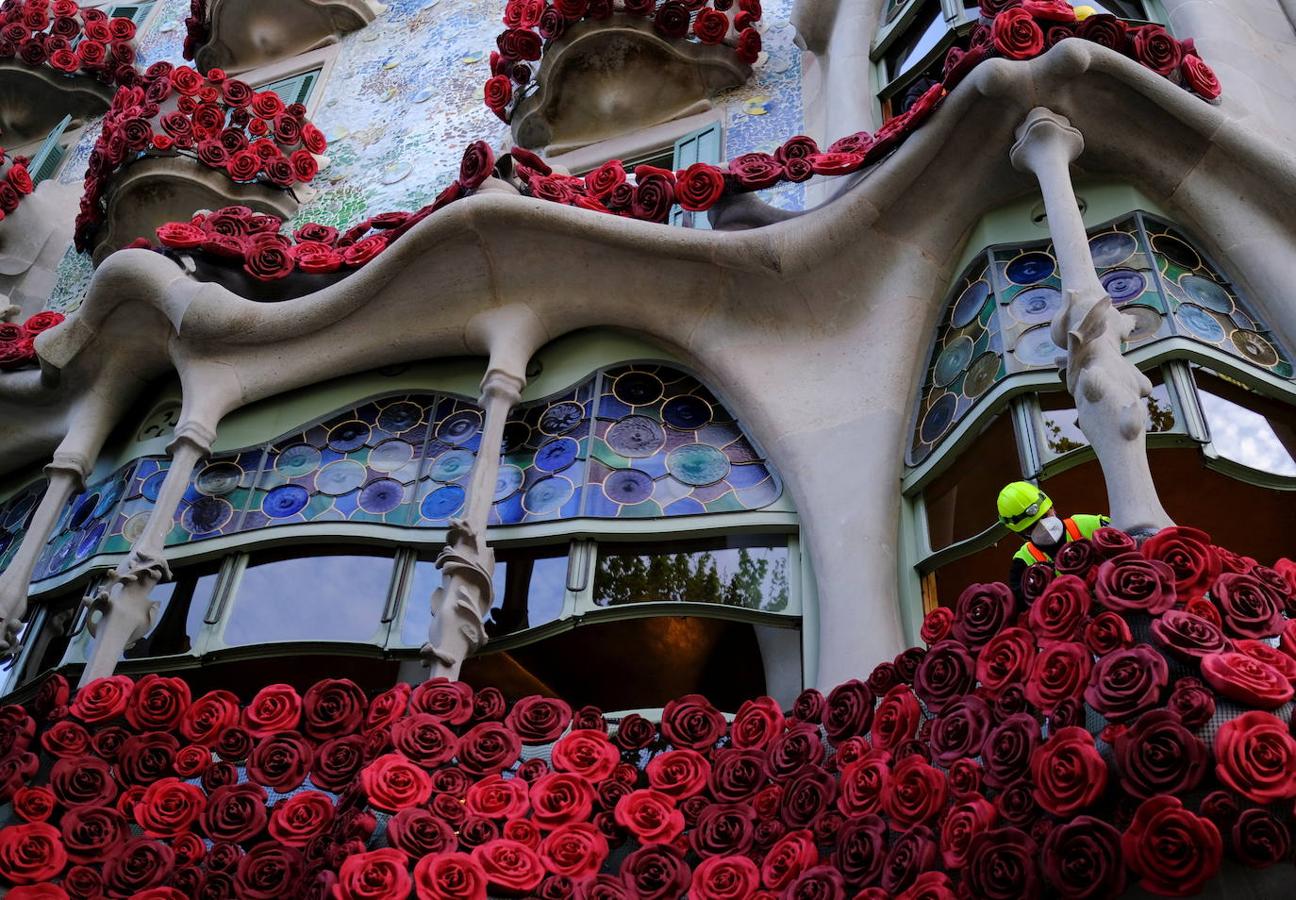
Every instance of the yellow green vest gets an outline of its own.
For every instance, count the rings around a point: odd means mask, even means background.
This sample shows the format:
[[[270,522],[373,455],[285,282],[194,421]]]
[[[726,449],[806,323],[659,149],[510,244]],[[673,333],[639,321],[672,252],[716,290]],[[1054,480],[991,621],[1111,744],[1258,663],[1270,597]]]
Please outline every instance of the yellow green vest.
[[[1065,531],[1065,541],[1070,542],[1074,540],[1090,538],[1097,529],[1111,523],[1107,516],[1084,514],[1079,514],[1063,520]],[[1013,558],[1022,560],[1027,566],[1042,562],[1051,562],[1051,556],[1027,540]]]

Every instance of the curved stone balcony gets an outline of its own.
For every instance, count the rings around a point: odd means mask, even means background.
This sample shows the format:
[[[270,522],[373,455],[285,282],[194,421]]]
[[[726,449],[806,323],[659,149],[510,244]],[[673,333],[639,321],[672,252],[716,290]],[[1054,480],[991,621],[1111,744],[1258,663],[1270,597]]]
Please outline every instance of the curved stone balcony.
[[[710,99],[720,92],[743,84],[750,76],[752,68],[737,57],[733,46],[667,39],[655,31],[652,22],[619,13],[605,20],[582,20],[546,46],[536,78],[536,89],[518,101],[510,119],[515,143],[525,147],[547,147],[549,153],[556,154],[634,130],[710,109]]]
[[[17,60],[0,61],[0,132],[8,146],[20,146],[43,139],[65,116],[72,116],[71,127],[77,127],[103,114],[109,107],[113,88],[88,75],[66,75],[44,67],[31,67]]]
[[[192,54],[187,54],[204,73],[215,66],[233,72],[248,70],[335,43],[344,35],[364,27],[385,10],[385,6],[372,0],[206,0],[205,20],[191,23]]]

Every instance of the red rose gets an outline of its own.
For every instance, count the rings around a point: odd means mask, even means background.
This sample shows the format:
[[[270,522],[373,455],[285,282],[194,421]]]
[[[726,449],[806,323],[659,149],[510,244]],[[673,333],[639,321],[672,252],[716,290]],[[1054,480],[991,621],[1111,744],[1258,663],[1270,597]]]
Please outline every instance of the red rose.
[[[215,842],[241,842],[259,834],[266,824],[267,819],[265,790],[259,785],[251,783],[224,785],[213,790],[200,817],[200,824],[204,833]]]
[[[1296,743],[1281,720],[1267,712],[1249,711],[1222,725],[1215,739],[1216,775],[1224,784],[1258,804],[1266,804],[1287,800],[1296,795]]]
[[[655,755],[646,766],[646,772],[650,786],[668,797],[679,799],[695,795],[705,789],[712,770],[706,758],[694,750],[681,749]]]
[[[768,775],[776,781],[786,780],[807,765],[818,765],[825,757],[825,747],[817,728],[806,723],[798,722],[774,740],[767,750],[765,763]]]
[[[675,747],[704,751],[710,750],[725,733],[726,725],[724,718],[705,697],[695,694],[689,694],[668,702],[662,713],[661,728],[662,736]]]
[[[1041,862],[1046,877],[1060,896],[1070,898],[1113,897],[1123,895],[1126,883],[1125,870],[1121,856],[1121,835],[1113,826],[1095,817],[1079,816],[1051,830],[1044,846]]]
[[[158,885],[170,874],[174,864],[174,853],[171,848],[159,841],[143,838],[136,838],[128,841],[104,866],[104,880],[109,893],[116,896],[128,896]]]
[[[695,163],[676,174],[676,183],[675,187],[676,199],[681,208],[689,211],[700,212],[708,210],[720,199],[725,189],[724,173],[718,168],[706,163]]]
[[[479,863],[465,853],[451,852],[426,855],[420,859],[413,872],[414,891],[418,900],[487,900],[487,876]]]
[[[1043,644],[1077,639],[1090,609],[1090,597],[1088,587],[1082,579],[1072,575],[1062,575],[1051,582],[1030,608],[1028,618],[1030,628]]]
[[[1187,793],[1198,785],[1205,773],[1209,756],[1205,744],[1182,726],[1179,714],[1170,709],[1150,711],[1139,718],[1132,727],[1117,733],[1114,743],[1117,767],[1122,788],[1132,796],[1143,799],[1161,794],[1178,795]]]
[[[42,822],[7,826],[0,831],[0,875],[15,885],[33,884],[55,878],[67,863],[67,855],[62,842],[59,830],[53,826]]]
[[[98,724],[113,719],[124,712],[134,688],[134,681],[129,676],[119,675],[96,679],[78,691],[70,707],[70,713],[88,724]]]
[[[1114,650],[1130,646],[1133,642],[1133,637],[1128,624],[1123,617],[1113,612],[1107,611],[1096,616],[1085,625],[1083,633],[1084,642],[1089,651],[1096,656],[1104,656]]]
[[[512,765],[520,754],[521,746],[518,736],[500,723],[486,722],[473,727],[461,738],[458,753],[458,763],[467,774],[479,776],[496,773]]]
[[[470,191],[475,190],[491,175],[494,167],[494,155],[489,145],[484,141],[471,142],[465,149],[461,163],[459,180],[465,189]]]
[[[355,854],[347,857],[338,871],[338,880],[333,889],[333,897],[337,900],[403,900],[410,894],[413,884],[408,869],[407,857],[400,850],[385,848]]]
[[[953,807],[944,818],[941,824],[940,849],[942,861],[951,870],[962,868],[966,863],[968,849],[973,838],[991,827],[999,816],[993,805],[980,796],[973,796]]]
[[[126,720],[135,728],[141,730],[167,730],[176,725],[190,704],[191,694],[188,685],[180,678],[166,678],[150,673],[141,678],[137,684],[125,711]]]
[[[506,893],[522,893],[533,889],[543,880],[545,872],[541,859],[533,849],[519,842],[501,838],[474,848],[471,859],[479,865],[490,885]]]
[[[1093,737],[1084,727],[1064,727],[1051,734],[1046,742],[1035,750],[1030,759],[1035,801],[1047,811],[1059,817],[1070,817],[1094,803],[1107,787],[1107,767],[1095,746]]]
[[[1283,614],[1284,605],[1281,596],[1269,585],[1258,578],[1248,574],[1224,573],[1216,579],[1210,590],[1211,596],[1218,604],[1226,630],[1234,637],[1257,639],[1277,636],[1285,624]]]
[[[993,21],[991,35],[995,49],[1002,55],[1010,59],[1019,60],[1029,59],[1040,54],[1044,49],[1044,36],[1042,30],[1029,13],[1019,7],[1006,10],[996,15]]]
[[[297,732],[282,732],[264,737],[252,751],[247,762],[247,775],[250,780],[282,793],[286,793],[300,786],[309,771],[313,756],[311,744]]]
[[[1168,668],[1164,658],[1147,645],[1138,645],[1132,648],[1115,651],[1100,659],[1094,666],[1084,696],[1086,702],[1100,714],[1111,720],[1124,721],[1160,704],[1162,693],[1168,682]]]
[[[14,190],[23,195],[31,194],[34,188],[30,175],[26,166],[15,161],[6,175],[7,180]]]
[[[581,822],[563,826],[551,832],[540,845],[539,854],[546,871],[579,881],[593,876],[598,873],[609,853],[609,847],[606,839],[593,825]]]
[[[689,8],[679,0],[668,0],[658,6],[654,20],[654,27],[657,32],[668,39],[679,39],[686,36],[690,20]]]
[[[673,174],[646,172],[640,175],[640,170],[647,167],[637,167],[636,172],[636,183],[634,195],[631,204],[631,214],[637,219],[652,222],[664,223],[675,200],[675,186]]]
[[[1195,54],[1187,54],[1183,58],[1180,68],[1180,73],[1186,85],[1195,93],[1207,100],[1215,100],[1220,94],[1222,89],[1219,81],[1211,67]]]
[[[1010,587],[1001,583],[972,584],[961,593],[955,605],[954,638],[970,649],[976,650],[985,645],[992,637],[1010,624],[1015,612],[1016,603]]]
[[[203,812],[206,797],[199,788],[175,778],[163,778],[149,785],[140,801],[135,804],[133,811],[135,820],[148,837],[174,837],[187,831]]]
[[[312,763],[310,777],[314,784],[322,789],[339,792],[353,780],[363,764],[363,741],[358,735],[332,739],[316,748]]]
[[[993,696],[998,694],[1009,685],[1025,682],[1036,654],[1035,637],[1024,628],[1005,628],[992,638],[982,649],[977,658],[976,677],[983,689]]]
[[[41,745],[45,750],[56,757],[81,756],[90,751],[90,736],[84,727],[73,721],[64,719],[52,725],[41,735]]]
[[[642,844],[673,841],[683,830],[685,826],[683,814],[674,807],[672,798],[658,791],[650,789],[641,789],[630,793],[620,799],[614,809],[616,823],[630,830]]]
[[[1034,659],[1025,687],[1026,698],[1041,711],[1051,713],[1061,703],[1079,697],[1090,678],[1092,663],[1087,648],[1082,644],[1071,642],[1053,644],[1043,648]]]
[[[728,171],[738,185],[747,190],[759,190],[773,186],[782,178],[782,167],[773,156],[765,153],[747,153],[734,158],[728,162]]]
[[[1177,610],[1171,610],[1152,622],[1151,633],[1155,640],[1170,651],[1175,656],[1186,661],[1198,660],[1205,656],[1225,651],[1229,645],[1221,630],[1212,622],[1191,613]]]
[[[507,58],[529,61],[535,61],[540,59],[542,47],[541,36],[527,29],[508,29],[497,36],[497,45],[501,54]]]
[[[19,789],[14,793],[12,800],[14,813],[22,819],[28,822],[42,822],[47,820],[55,809],[56,799],[52,791],[45,787],[26,786]]]
[[[1139,62],[1161,75],[1168,77],[1178,68],[1182,60],[1182,48],[1178,41],[1167,33],[1164,28],[1156,25],[1148,25],[1136,29],[1133,33],[1132,47],[1134,56]]]
[[[362,239],[344,248],[341,255],[343,264],[349,267],[356,268],[362,266],[377,256],[387,245],[389,239],[386,233],[377,233]]]
[[[305,861],[298,850],[271,842],[263,842],[250,849],[238,862],[234,882],[237,896],[251,900],[273,900],[296,890],[305,867]]]
[[[830,740],[837,741],[868,732],[872,723],[875,698],[872,691],[865,682],[854,679],[837,686],[829,693],[823,720],[825,730]]]
[[[305,847],[312,840],[327,831],[334,818],[333,802],[328,795],[318,791],[304,791],[278,802],[273,809],[269,824],[269,834],[279,843],[293,847]]]
[[[1099,602],[1109,609],[1127,612],[1142,612],[1153,615],[1158,615],[1172,608],[1176,602],[1175,574],[1169,565],[1154,559],[1148,559],[1135,551],[1113,556],[1099,566],[1094,591]]]
[[[740,707],[730,728],[731,745],[739,749],[748,749],[766,746],[784,730],[784,715],[778,703],[772,698],[767,696],[746,701]]]
[[[929,742],[934,762],[947,769],[958,759],[978,756],[991,720],[991,713],[985,701],[973,694],[958,699],[947,705],[938,718],[931,722]]]
[[[841,770],[836,804],[841,813],[849,817],[875,813],[880,809],[882,797],[890,774],[885,754],[876,754],[848,764]]]
[[[1223,696],[1249,706],[1265,709],[1274,709],[1291,700],[1296,691],[1282,672],[1263,662],[1245,654],[1234,652],[1211,653],[1201,660],[1202,674],[1208,684]]]
[[[766,778],[763,752],[726,748],[716,753],[705,785],[716,799],[722,802],[736,802],[750,798],[765,784]],[[668,771],[659,773],[658,783],[653,783],[652,762],[649,763],[649,781],[651,786],[666,793],[671,794],[678,790],[688,791],[678,796],[688,796],[694,793],[691,778],[694,767],[686,763],[690,759],[702,759],[693,751],[675,751],[655,757],[671,756],[675,753],[686,753],[685,765],[670,767]]]
[[[1235,855],[1246,865],[1253,868],[1264,868],[1289,858],[1291,849],[1291,837],[1285,823],[1268,811],[1254,808],[1242,811],[1231,831],[1231,842]]]
[[[63,815],[60,823],[62,842],[71,860],[76,863],[96,863],[108,858],[129,834],[127,821],[117,810],[103,806],[78,806],[70,809]]]
[[[327,739],[352,733],[359,729],[367,704],[363,691],[353,682],[348,679],[324,679],[313,685],[303,697],[304,727],[306,734],[315,739]]]
[[[911,756],[897,763],[887,782],[882,799],[883,807],[892,820],[902,828],[907,828],[929,821],[944,809],[947,787],[944,775],[919,757]]]
[[[1161,796],[1146,800],[1138,807],[1133,820],[1122,836],[1121,844],[1125,862],[1140,878],[1139,885],[1150,892],[1168,896],[1184,896],[1198,892],[1217,873],[1222,857],[1222,841],[1216,826],[1207,819],[1199,817],[1186,810],[1177,798]]]
[[[392,746],[412,761],[427,769],[433,769],[452,760],[458,747],[458,738],[434,716],[424,713],[416,713],[397,721],[391,728]]]
[[[751,27],[741,28],[735,48],[735,54],[740,61],[748,65],[756,63],[762,48],[762,37],[756,29]],[[742,16],[741,11],[738,16]]]
[[[780,808],[780,817],[787,826],[794,829],[810,826],[825,809],[832,805],[836,791],[836,782],[832,775],[817,765],[804,765],[783,787]]]
[[[699,10],[693,21],[692,32],[703,44],[718,44],[723,41],[729,29],[728,15],[715,9],[704,8]]]
[[[334,272],[341,268],[343,260],[342,254],[332,248],[320,243],[310,242],[297,244],[293,249],[293,256],[299,271],[310,274],[317,274]]]
[[[296,730],[300,721],[302,702],[296,691],[288,684],[273,684],[259,690],[243,712],[243,724],[250,734],[257,737],[280,731]]]
[[[1029,836],[1015,828],[1001,828],[980,833],[971,840],[968,851],[968,863],[963,871],[965,888],[973,896],[990,900],[1005,900],[1040,896],[1036,846]]]
[[[1188,599],[1200,594],[1215,581],[1221,570],[1221,562],[1211,543],[1209,535],[1195,528],[1178,526],[1162,529],[1144,543],[1139,550],[1144,557],[1168,563],[1175,574],[1175,591],[1180,598]]]
[[[689,892],[690,900],[746,900],[754,895],[760,884],[760,872],[755,863],[746,856],[713,856],[704,860],[694,871]]]
[[[992,788],[1001,789],[1027,775],[1034,751],[1040,740],[1040,725],[1033,717],[1025,713],[1017,713],[1007,717],[989,733],[982,749],[985,783]]]
[[[572,731],[565,735],[554,745],[551,758],[554,770],[577,774],[592,783],[601,781],[609,776],[619,761],[621,755],[604,732],[586,729]]]
[[[652,844],[638,849],[629,855],[621,865],[621,878],[633,896],[642,900],[674,900],[682,895],[690,885],[691,873],[679,850],[668,844]]]
[[[432,786],[427,773],[396,753],[380,756],[363,769],[360,777],[362,787],[374,806],[387,811],[394,812],[404,808],[424,803],[431,794]]]
[[[231,692],[223,690],[214,690],[201,697],[187,708],[180,719],[179,731],[189,741],[209,747],[215,744],[220,732],[238,722],[239,714],[238,698]]]
[[[859,153],[828,152],[814,154],[807,158],[811,171],[815,174],[827,176],[836,176],[858,171],[864,163],[864,155]]]
[[[97,805],[109,803],[117,796],[117,787],[107,763],[97,757],[62,757],[54,765],[49,775],[49,785],[60,803],[68,807],[84,805]],[[34,767],[29,777],[35,775]]]

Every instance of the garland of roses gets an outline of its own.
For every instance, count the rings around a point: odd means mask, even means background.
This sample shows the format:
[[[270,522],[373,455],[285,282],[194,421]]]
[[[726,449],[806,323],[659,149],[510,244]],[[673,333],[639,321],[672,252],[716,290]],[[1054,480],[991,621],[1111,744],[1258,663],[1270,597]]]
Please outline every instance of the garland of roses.
[[[23,197],[32,193],[34,186],[27,167],[29,160],[25,157],[11,156],[0,146],[0,170],[9,165],[0,181],[0,221],[17,210]]]
[[[182,53],[185,60],[194,60],[197,48],[205,44],[209,36],[209,28],[207,17],[206,0],[190,0],[190,12],[185,20],[186,36],[184,40]]]
[[[737,0],[738,7],[731,20],[727,12],[734,7],[734,0],[508,0],[502,17],[506,29],[497,38],[498,51],[492,51],[490,58],[491,75],[484,88],[486,106],[507,123],[516,93],[532,82],[545,45],[561,37],[572,24],[582,20],[606,20],[615,12],[652,20],[655,32],[667,40],[685,40],[691,34],[700,43],[712,45],[731,43],[738,59],[749,65],[755,63],[761,50],[761,36],[754,26],[762,17],[761,0]]]
[[[135,22],[125,17],[109,17],[100,9],[82,8],[72,0],[6,0],[0,7],[0,58],[15,58],[32,67],[45,65],[64,75],[89,75],[108,85],[133,83],[135,79],[135,50],[131,43],[136,33]]]
[[[923,642],[827,694],[807,689],[787,712],[768,696],[743,703],[731,723],[699,694],[669,701],[658,725],[634,714],[612,722],[593,706],[575,710],[559,699],[530,695],[509,706],[499,691],[436,678],[414,688],[401,683],[371,699],[347,679],[323,679],[301,695],[286,684],[267,685],[245,707],[226,689],[194,698],[182,678],[111,676],[72,694],[61,675],[46,680],[30,705],[0,708],[0,802],[11,802],[14,820],[0,831],[0,872],[11,897],[331,897],[337,900],[484,900],[489,895],[594,900],[792,900],[1116,897],[1133,881],[1154,894],[1186,897],[1214,877],[1225,855],[1256,869],[1291,861],[1296,744],[1289,727],[1296,669],[1296,563],[1283,559],[1273,569],[1217,546],[1199,529],[1172,526],[1142,543],[1111,527],[1063,547],[1054,564],[1028,569],[1020,599],[1005,584],[975,584],[923,622]]]
[[[137,85],[124,86],[117,91],[89,158],[80,212],[75,223],[76,249],[86,252],[104,216],[104,197],[113,175],[145,156],[188,156],[240,183],[260,183],[283,189],[310,182],[319,171],[315,155],[325,152],[327,144],[322,132],[305,118],[305,107],[297,102],[286,107],[273,91],[256,92],[246,83],[214,68],[204,76],[188,66],[176,66],[164,61],[149,66]],[[163,113],[163,103],[175,107]]]
[[[34,340],[37,335],[61,323],[65,318],[63,314],[51,311],[38,312],[21,324],[0,321],[0,372],[37,366],[38,361],[34,346]]]

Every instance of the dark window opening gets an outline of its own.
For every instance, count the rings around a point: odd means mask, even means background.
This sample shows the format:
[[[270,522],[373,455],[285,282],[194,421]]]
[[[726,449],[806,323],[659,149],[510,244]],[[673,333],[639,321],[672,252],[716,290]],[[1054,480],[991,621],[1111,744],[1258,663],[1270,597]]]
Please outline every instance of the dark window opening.
[[[150,596],[159,603],[152,628],[138,641],[124,652],[123,659],[135,659],[188,653],[193,647],[193,641],[202,627],[203,620],[213,596],[217,579],[216,569],[212,567],[196,567],[178,571],[172,581],[158,585]]]
[[[1003,484],[1021,478],[1016,438],[1010,416],[1002,413],[989,423],[971,445],[960,453],[958,460],[931,482],[924,492],[929,541],[932,549],[937,550],[980,534],[997,522],[997,495]]]

